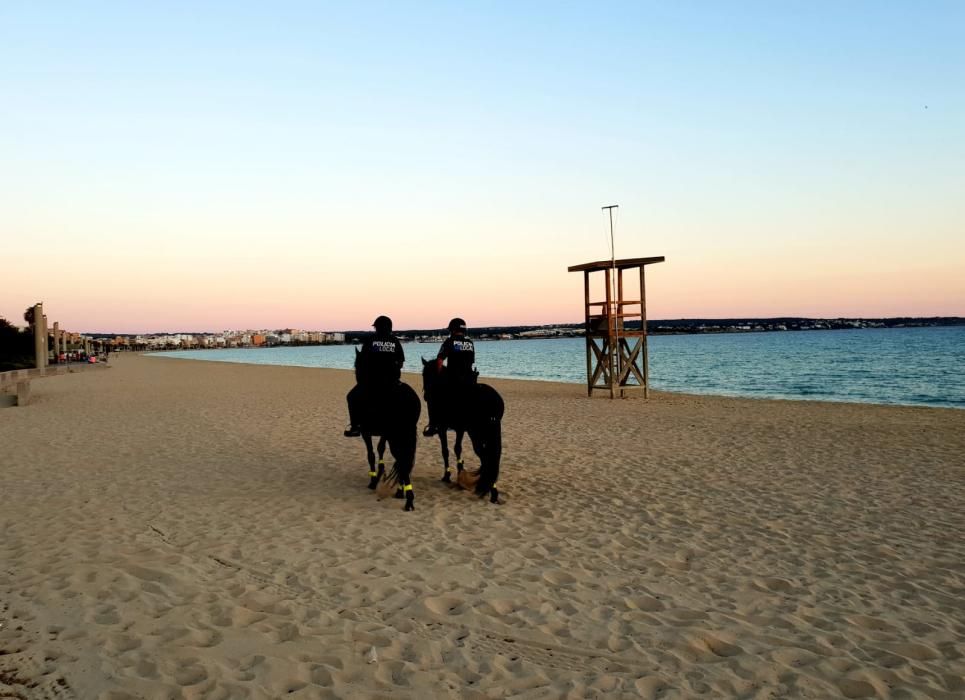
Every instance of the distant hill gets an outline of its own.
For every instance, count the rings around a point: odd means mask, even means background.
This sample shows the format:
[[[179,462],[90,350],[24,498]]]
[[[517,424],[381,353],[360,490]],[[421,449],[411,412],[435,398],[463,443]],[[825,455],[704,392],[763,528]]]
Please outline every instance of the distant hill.
[[[881,318],[835,318],[831,319],[796,317],[775,317],[771,318],[678,319],[649,320],[647,324],[648,332],[654,334],[791,331],[810,330],[834,330],[843,329],[952,326],[965,325],[965,317],[903,317]],[[581,335],[584,327],[584,322],[543,325],[485,326],[469,328],[472,337],[530,335],[537,331],[546,331],[541,337],[556,335]],[[447,335],[448,331],[444,328],[399,330],[396,334],[412,338]],[[346,339],[364,337],[371,330],[353,330],[345,331]],[[640,322],[627,322],[627,328],[640,328]]]

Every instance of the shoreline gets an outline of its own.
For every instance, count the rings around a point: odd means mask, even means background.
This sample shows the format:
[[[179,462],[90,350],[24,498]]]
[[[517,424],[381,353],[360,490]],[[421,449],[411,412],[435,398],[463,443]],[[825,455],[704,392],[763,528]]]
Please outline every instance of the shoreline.
[[[0,695],[116,699],[128,697],[370,698],[598,697],[679,699],[697,697],[856,697],[953,698],[965,691],[965,413],[898,406],[727,398],[658,392],[651,400],[588,398],[575,384],[494,379],[506,403],[499,507],[443,485],[439,440],[420,437],[413,476],[416,512],[370,492],[362,441],[342,437],[352,371],[181,360],[126,354],[111,357],[110,371],[69,374],[38,383],[29,406],[0,408],[0,490],[6,496],[0,522]],[[467,440],[467,467],[478,465]]]
[[[761,401],[795,402],[821,404],[908,408],[920,408],[959,411],[965,410],[965,406],[951,405],[944,406],[922,403],[885,403],[855,400],[814,399],[779,396],[754,396],[750,395],[671,391],[651,387],[651,395],[668,395]],[[189,350],[139,351],[130,354],[146,357],[157,357],[187,361],[259,367],[287,367],[305,369],[327,370],[352,373],[352,369],[333,367],[322,367],[311,365],[294,365],[248,362],[229,360],[211,360],[192,357],[176,357],[177,353],[192,352],[216,352],[220,349]],[[486,375],[480,374],[479,381],[484,382],[491,380],[515,382],[529,382],[555,384],[568,387],[581,386],[585,399],[586,382],[568,382],[557,379],[528,378]],[[419,383],[418,387],[409,382],[414,388],[421,388],[421,376],[417,373],[404,371],[402,375],[411,377]],[[267,348],[233,348],[229,350],[263,350]],[[593,399],[604,398],[601,390]],[[645,400],[632,397],[625,400]]]

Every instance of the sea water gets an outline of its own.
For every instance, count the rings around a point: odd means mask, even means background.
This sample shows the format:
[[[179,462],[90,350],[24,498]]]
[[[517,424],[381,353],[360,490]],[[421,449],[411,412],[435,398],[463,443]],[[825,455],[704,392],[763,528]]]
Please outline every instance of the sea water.
[[[965,326],[940,327],[649,336],[651,387],[658,390],[700,394],[965,408]],[[482,341],[476,344],[477,366],[482,377],[509,378],[579,383],[586,384],[586,346],[583,338]],[[163,352],[155,354],[182,358],[242,363],[352,369],[356,346],[338,345]],[[407,343],[405,372],[421,372],[421,358],[435,358],[439,344]]]

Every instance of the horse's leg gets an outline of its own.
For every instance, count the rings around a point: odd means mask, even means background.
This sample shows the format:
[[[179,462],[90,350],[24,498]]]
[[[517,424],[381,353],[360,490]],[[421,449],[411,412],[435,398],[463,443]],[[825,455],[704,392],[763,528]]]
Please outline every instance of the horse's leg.
[[[405,477],[402,487],[405,499],[404,511],[414,511],[414,496],[413,487],[410,480],[410,477]]]
[[[450,453],[449,451],[447,430],[441,429],[438,430],[438,435],[440,442],[442,456],[444,464],[444,474],[441,480],[442,482],[451,483],[450,465],[449,458]]]
[[[404,484],[400,477],[397,489],[394,495],[394,498],[401,499],[405,497]],[[397,473],[399,472],[398,466],[398,461],[397,459],[396,466],[393,471]],[[391,450],[391,444],[390,447]]]
[[[381,436],[377,446],[378,452],[378,470],[375,478],[376,482],[383,478],[385,471],[384,456],[386,447],[387,439],[385,436]]]
[[[462,454],[462,441],[467,431],[465,428],[457,431],[456,443],[457,463],[458,470],[457,475],[457,482],[460,487],[465,490],[475,490],[479,480],[479,470],[471,471],[465,469],[465,464]],[[476,439],[477,432],[474,428],[470,427],[468,433],[474,449],[482,462],[481,449],[477,444]]]
[[[393,466],[392,473],[397,479],[399,486],[396,497],[405,499],[404,511],[414,511],[414,498],[413,487],[411,483],[411,473],[414,465],[417,437],[417,426],[413,426],[412,430],[404,429],[389,441],[389,448],[395,461]]]
[[[404,461],[405,469],[400,471],[400,481],[403,485],[403,489],[405,497],[404,511],[414,511],[414,494],[411,482],[411,473],[414,467],[414,463],[417,443],[417,424],[414,424],[412,428],[405,433],[407,439],[404,443],[402,451],[402,458]]]
[[[456,429],[456,435],[454,448],[457,461],[457,471],[460,472],[464,470],[464,462],[462,455],[463,448],[462,447],[465,430],[460,428],[461,429]]]
[[[490,455],[491,462],[490,473],[492,482],[490,489],[490,502],[494,504],[499,504],[499,493],[497,487],[501,458],[501,423],[496,421],[494,427],[494,434],[493,438],[492,451]]]
[[[372,442],[371,434],[367,432],[363,432],[362,435],[363,440],[366,447],[370,481],[368,485],[368,489],[375,489],[378,482],[378,475],[375,469],[375,454]]]

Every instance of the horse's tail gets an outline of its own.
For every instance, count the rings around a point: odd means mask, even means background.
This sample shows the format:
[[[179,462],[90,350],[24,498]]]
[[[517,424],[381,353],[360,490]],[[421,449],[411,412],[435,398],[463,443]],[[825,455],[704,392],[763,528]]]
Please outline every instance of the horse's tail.
[[[486,427],[481,443],[482,450],[476,450],[480,457],[480,464],[479,479],[476,484],[475,493],[480,496],[485,496],[493,489],[499,478],[501,458],[501,421],[493,419]],[[478,440],[473,440],[474,450]]]
[[[474,450],[480,458],[479,480],[476,484],[476,493],[481,496],[490,494],[499,478],[502,446],[501,431],[501,423],[505,408],[503,399],[495,389],[486,384],[479,384],[476,391],[477,401],[475,408],[474,427],[470,434]]]
[[[394,416],[394,422],[388,442],[390,450],[395,462],[389,474],[389,478],[404,483],[408,482],[414,463],[417,444],[417,426],[421,411],[421,402],[415,391],[405,383],[400,383],[397,388]]]

